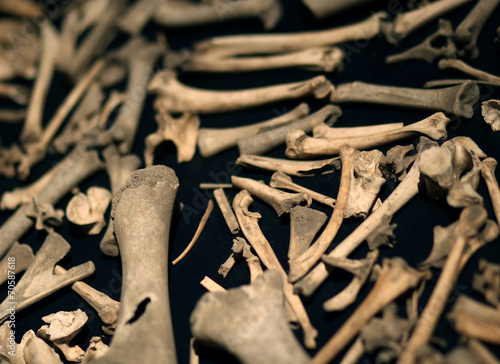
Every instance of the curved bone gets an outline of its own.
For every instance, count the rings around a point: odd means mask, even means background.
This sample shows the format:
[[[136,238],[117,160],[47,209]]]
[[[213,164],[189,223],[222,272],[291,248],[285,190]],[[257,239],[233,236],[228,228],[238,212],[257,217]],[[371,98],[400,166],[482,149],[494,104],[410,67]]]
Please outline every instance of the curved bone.
[[[481,108],[483,117],[486,123],[490,125],[493,131],[500,131],[500,100],[496,100],[490,99],[491,100],[484,101]]]
[[[441,59],[438,64],[439,69],[443,70],[446,69],[451,69],[459,71],[466,74],[468,76],[480,80],[499,85],[500,87],[500,76],[496,76],[478,69],[472,67],[461,60],[455,59]]]
[[[33,262],[28,268],[21,279],[17,283],[15,288],[4,301],[0,306],[0,322],[4,321],[9,317],[12,297],[16,299],[15,310],[17,312],[48,296],[58,290],[81,279],[85,278],[94,273],[95,269],[94,264],[90,261],[72,268],[65,275],[54,275],[54,265],[64,257],[70,251],[70,245],[58,234],[53,232],[48,235],[43,245],[37,253]]]
[[[361,6],[374,1],[372,0],[344,0],[336,1],[332,2],[328,0],[302,0],[302,2],[312,13],[317,19],[321,19],[332,15],[337,14],[354,7]]]
[[[164,70],[155,74],[148,86],[148,92],[158,95],[154,104],[155,109],[173,112],[188,112],[205,114],[225,112],[239,110],[269,104],[274,102],[313,96],[319,99],[327,98],[334,87],[323,75],[304,81],[250,89],[230,91],[218,91],[195,88],[182,84],[177,78],[175,72],[170,70]]]
[[[159,358],[167,362],[176,363],[176,355],[170,315],[168,292],[168,247],[170,223],[175,198],[179,184],[174,171],[164,166],[155,166],[133,172],[125,184],[114,196],[112,214],[115,235],[119,245],[123,268],[123,283],[120,310],[116,329],[108,352],[102,357],[94,361],[96,364],[113,363],[157,363]]]
[[[295,183],[294,184],[292,180],[289,176],[282,172],[278,171],[273,174],[269,183],[271,187],[281,189],[285,189],[299,193],[303,192],[308,194],[312,199],[327,206],[331,207],[335,207],[336,200],[332,198],[306,188]]]
[[[283,291],[285,296],[303,331],[305,344],[307,348],[315,348],[316,344],[315,340],[317,335],[317,331],[312,325],[301,301],[299,297],[293,293],[293,286],[288,282],[286,273],[280,263],[268,241],[262,233],[258,225],[258,220],[261,216],[257,213],[251,212],[247,209],[253,200],[248,191],[244,190],[237,194],[233,202],[233,208],[241,228],[242,233],[244,234],[266,268],[275,270],[280,273],[283,283]]]
[[[442,112],[434,114],[427,118],[397,130],[382,134],[378,134],[364,137],[341,139],[333,139],[313,138],[306,136],[304,132],[297,130],[290,131],[287,136],[287,148],[286,153],[287,157],[297,159],[303,159],[320,156],[338,154],[342,145],[349,145],[358,149],[368,149],[423,134],[435,140],[444,140],[447,136],[446,127],[450,120]]]
[[[482,162],[481,171],[482,175],[487,185],[488,190],[497,222],[500,224],[500,190],[495,174],[495,170],[498,163],[495,159],[491,158],[487,158]]]
[[[237,145],[237,140],[241,138],[246,137],[277,128],[283,124],[287,124],[294,120],[304,117],[309,113],[309,107],[307,103],[302,103],[289,112],[272,119],[265,121],[248,125],[230,128],[200,128],[198,132],[198,138],[197,143],[201,155],[206,158],[210,157],[224,150]]]
[[[93,186],[89,188],[86,194],[78,193],[70,200],[66,208],[66,215],[69,221],[81,227],[90,235],[98,235],[105,225],[104,215],[112,198],[112,194],[105,188]]]
[[[403,127],[405,123],[394,123],[375,125],[368,126],[350,127],[330,127],[324,123],[320,124],[313,129],[313,136],[317,138],[336,139],[343,139],[369,136],[372,135],[394,131]]]
[[[62,364],[59,355],[43,340],[37,337],[33,331],[34,330],[30,330],[23,335],[23,340],[25,340],[25,344],[23,350],[23,354],[26,364]]]
[[[432,90],[426,89],[415,89],[403,87],[396,87],[376,85],[357,81],[339,85],[331,95],[330,100],[333,103],[354,102],[380,104],[385,105],[448,112],[452,114],[470,119],[473,115],[473,105],[479,100],[479,90],[477,85],[472,82],[467,81],[460,85],[439,89]]]
[[[287,324],[283,302],[283,284],[279,273],[273,270],[268,270],[254,281],[251,285],[229,290],[225,292],[207,293],[199,300],[190,318],[191,328],[195,339],[223,348],[237,357],[242,364],[310,363],[309,357],[297,341]]]
[[[323,212],[302,206],[294,206],[290,211],[290,241],[288,253],[289,262],[293,262],[309,248],[314,238],[318,232],[323,226],[327,219],[327,216]]]
[[[20,244],[16,241],[9,250],[5,256],[0,262],[0,285],[6,282],[9,276],[9,272],[13,272],[16,274],[23,272],[30,266],[34,259],[33,249],[28,244]],[[14,259],[14,264],[12,264],[12,259]]]

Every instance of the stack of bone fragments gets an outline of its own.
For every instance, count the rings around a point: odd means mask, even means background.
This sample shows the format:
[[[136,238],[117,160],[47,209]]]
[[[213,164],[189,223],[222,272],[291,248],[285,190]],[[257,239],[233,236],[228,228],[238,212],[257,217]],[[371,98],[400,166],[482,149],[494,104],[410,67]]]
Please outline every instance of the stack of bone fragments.
[[[0,273],[2,288],[0,311],[0,363],[19,364],[92,363],[215,363],[238,362],[247,364],[312,363],[499,363],[500,327],[500,190],[495,176],[500,140],[500,66],[500,0],[381,1],[377,0],[136,0],[0,0],[0,80],[1,180]]]

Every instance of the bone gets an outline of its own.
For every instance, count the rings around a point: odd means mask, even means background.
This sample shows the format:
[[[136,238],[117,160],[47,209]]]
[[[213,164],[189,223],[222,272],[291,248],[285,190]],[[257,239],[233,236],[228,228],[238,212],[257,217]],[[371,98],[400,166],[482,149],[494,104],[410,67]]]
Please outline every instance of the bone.
[[[346,207],[351,186],[352,172],[353,166],[359,155],[359,151],[349,146],[343,146],[340,151],[340,155],[342,166],[342,171],[339,189],[336,204],[329,221],[322,233],[314,243],[303,253],[298,257],[290,262],[290,270],[288,276],[289,282],[295,282],[301,278],[319,261],[321,257],[326,251],[335,238],[343,222]]]
[[[9,325],[12,325],[9,320],[0,326],[0,353],[2,360],[9,364],[26,364],[23,356],[23,352],[25,344],[28,338],[27,335],[24,335],[20,344],[15,343],[15,329],[13,333]]]
[[[37,4],[30,0],[9,0],[3,1],[0,5],[0,10],[1,12],[19,16],[29,18],[34,18],[40,16],[43,12],[42,8]]]
[[[408,290],[415,287],[424,279],[430,279],[430,272],[419,272],[413,269],[401,258],[395,258],[391,259],[384,259],[379,276],[373,288],[357,309],[336,333],[316,354],[313,358],[313,363],[317,364],[324,363],[329,363],[359,332],[365,324],[386,306],[399,296]]]
[[[24,155],[20,147],[14,142],[9,148],[0,147],[0,174],[8,178],[12,178],[16,176],[16,169],[15,165],[19,163],[22,159]]]
[[[58,234],[53,232],[48,235],[44,243],[35,256],[35,258],[22,277],[17,283],[14,289],[0,306],[0,322],[4,321],[9,317],[11,305],[9,298],[15,297],[16,302],[14,311],[19,312],[23,309],[48,296],[60,289],[66,286],[93,274],[95,269],[94,264],[90,261],[72,268],[65,275],[53,275],[54,265],[68,253],[70,249],[70,245]]]
[[[207,51],[193,54],[186,63],[182,64],[182,70],[190,72],[216,72],[220,73],[241,72],[247,72],[269,70],[292,68],[296,68],[319,72],[331,72],[343,69],[343,63],[344,55],[339,47],[316,47],[275,55],[239,57],[232,54],[228,56],[225,51],[220,55],[217,51],[213,52]]]
[[[257,88],[231,91],[218,91],[194,88],[181,83],[173,70],[162,70],[154,75],[148,86],[148,92],[158,95],[153,105],[156,110],[172,112],[188,112],[203,114],[208,114],[235,111],[268,104],[276,102],[313,96],[319,99],[323,99],[329,96],[333,88],[331,84],[323,75],[304,81]]]
[[[383,133],[385,133],[397,130],[403,127],[405,123],[390,123],[388,124],[384,124],[368,126],[350,127],[340,128],[342,127],[330,127],[325,124],[320,124],[313,129],[313,135],[314,137],[330,139],[345,139],[350,138],[363,137]]]
[[[20,105],[26,105],[28,102],[28,95],[29,89],[23,86],[18,85],[9,83],[0,83],[0,97],[5,99],[9,99]]]
[[[369,103],[397,106],[399,107],[440,111],[451,113],[455,115],[469,119],[473,116],[473,105],[479,100],[479,89],[473,82],[467,81],[461,85],[445,88],[433,90],[421,89],[416,89],[401,87],[382,86],[360,82],[354,82],[339,85],[335,91],[331,94],[330,101],[334,103],[352,102]]]
[[[491,99],[483,102],[481,108],[483,117],[486,123],[490,126],[493,131],[500,131],[500,100],[495,100]]]
[[[207,293],[198,302],[190,318],[191,329],[196,340],[220,347],[236,356],[240,362],[245,364],[260,363],[264,364],[279,363],[309,363],[310,359],[298,342],[288,327],[283,304],[283,283],[279,273],[270,269],[254,281],[251,285],[229,290],[225,292]],[[254,318],[249,320],[248,316]]]
[[[105,354],[109,348],[106,344],[103,343],[101,338],[97,336],[93,336],[90,340],[89,346],[81,363],[83,364],[87,364],[105,355]]]
[[[387,41],[392,44],[397,44],[407,37],[409,35],[431,21],[471,1],[469,0],[440,0],[442,1],[430,2],[416,9],[406,12],[397,14],[394,21],[387,23],[383,23],[382,31]]]
[[[413,144],[403,146],[396,146],[387,151],[386,155],[380,163],[380,169],[386,179],[397,180],[402,181],[406,176],[408,167],[415,161],[416,155],[407,156],[408,153],[414,149]]]
[[[470,58],[477,58],[479,54],[479,51],[476,44],[482,29],[488,19],[494,11],[500,1],[498,0],[479,0],[474,7],[458,26],[455,30],[454,37],[455,42],[458,44],[459,49],[458,54],[462,57],[466,56]]]
[[[302,206],[295,206],[290,211],[290,241],[288,253],[288,258],[290,262],[294,261],[306,251],[310,246],[319,230],[322,228],[328,217],[323,212]]]
[[[8,279],[9,275],[13,275],[10,273],[18,274],[23,272],[30,266],[34,259],[33,249],[28,244],[22,244],[15,242],[9,250],[5,256],[0,262],[0,284],[5,283]]]
[[[241,155],[236,161],[235,163],[248,167],[273,171],[282,172],[290,176],[305,177],[331,173],[336,170],[340,169],[340,158],[338,157],[315,161],[298,161],[252,155]]]
[[[303,330],[305,344],[307,348],[315,348],[316,344],[315,340],[317,335],[317,331],[312,325],[301,301],[299,297],[293,293],[293,286],[287,282],[287,275],[284,270],[269,243],[261,231],[258,225],[258,220],[262,215],[248,210],[249,205],[254,201],[248,191],[244,190],[237,194],[233,202],[233,208],[241,228],[242,232],[248,240],[262,262],[267,268],[278,271],[283,282],[283,290],[285,297]]]
[[[219,188],[213,191],[214,197],[217,203],[225,221],[232,235],[233,234],[237,234],[240,230],[237,220],[232,210],[231,206],[223,189]]]
[[[33,197],[33,202],[30,207],[26,212],[26,216],[35,220],[35,230],[45,230],[46,232],[50,232],[54,231],[54,227],[60,226],[62,224],[64,215],[64,211],[60,209],[55,209],[51,204],[47,203],[42,203],[38,201],[36,197]]]
[[[247,178],[231,176],[231,181],[234,187],[247,191],[254,196],[262,200],[273,208],[279,216],[283,215],[285,213],[289,213],[291,208],[304,203],[308,206],[310,206],[312,202],[312,198],[306,193],[297,193],[293,194],[284,192],[266,185],[263,183]]]
[[[26,364],[63,364],[58,354],[42,339],[37,337],[33,331],[34,330],[30,330],[22,337],[26,342],[23,349],[23,356]]]
[[[111,363],[156,363],[159,357],[169,362],[177,362],[170,315],[168,292],[168,244],[171,216],[179,183],[174,171],[164,166],[154,166],[133,172],[125,184],[115,195],[113,200],[112,215],[115,234],[119,246],[123,269],[123,282],[117,326],[108,352],[102,357],[94,361],[96,364]],[[132,216],[131,211],[135,212]]]
[[[268,130],[276,128],[283,124],[287,124],[294,120],[304,117],[309,113],[309,107],[307,103],[302,103],[289,112],[269,120],[249,125],[230,128],[200,128],[198,132],[198,138],[197,143],[201,155],[206,158],[210,157],[222,151],[237,145],[237,140],[241,138],[257,134]]]
[[[497,46],[500,46],[500,27],[498,28],[497,29],[497,33],[498,35],[496,39],[495,37],[495,41],[494,41]]]
[[[475,357],[479,358],[484,364],[499,364],[500,362],[491,352],[486,346],[477,340],[473,339],[469,339],[467,342],[467,348],[468,348],[470,352],[474,353]]]
[[[250,279],[252,283],[258,276],[260,276],[263,272],[259,258],[251,252],[251,247],[245,239],[241,237],[236,237],[233,241],[232,251],[233,252],[226,262],[220,266],[218,273],[222,275],[225,278],[229,272],[233,267],[237,260],[244,259],[248,266],[250,273]]]
[[[416,324],[411,336],[405,349],[399,358],[397,363],[413,363],[418,350],[427,344],[433,332],[455,282],[460,272],[460,262],[468,240],[479,233],[478,232],[486,222],[487,214],[485,209],[478,205],[465,208],[461,213],[457,227],[453,234],[454,244],[447,258],[441,273],[423,312]]]
[[[89,317],[82,311],[80,309],[70,312],[62,311],[42,317],[42,320],[49,325],[43,325],[37,332],[37,336],[45,340],[50,341],[62,352],[66,360],[73,362],[81,362],[85,354],[85,352],[77,345],[71,345],[70,343],[75,336],[79,333],[86,323]]]
[[[205,276],[201,282],[200,280],[200,283],[207,291],[212,292],[226,292],[226,289],[217,283],[207,276]]]
[[[230,183],[200,183],[199,186],[200,189],[209,190],[223,189],[227,189],[232,188],[232,184]]]
[[[328,266],[343,269],[349,272],[354,276],[352,280],[346,288],[336,295],[323,303],[324,310],[328,312],[336,311],[340,311],[346,308],[350,305],[355,302],[360,290],[368,278],[377,259],[379,254],[378,250],[373,250],[367,254],[366,258],[359,260],[353,260],[346,258],[334,258],[325,256],[323,260]]]
[[[327,206],[331,207],[335,207],[336,200],[332,198],[306,188],[295,183],[292,180],[289,176],[282,172],[278,171],[273,174],[270,181],[270,186],[274,188],[284,189],[300,193],[302,192],[306,193],[314,200]]]
[[[309,10],[317,19],[322,19],[345,11],[351,8],[364,5],[373,2],[373,0],[367,0],[345,1],[338,1],[333,3],[326,0],[302,0],[303,3]]]
[[[162,0],[140,0],[131,5],[121,14],[120,18],[117,22],[117,26],[123,31],[128,33],[133,36],[139,35],[144,27],[151,19],[154,15],[155,12],[162,3]]]
[[[37,198],[38,202],[54,205],[76,186],[88,177],[103,167],[102,163],[99,159],[97,152],[93,151],[86,151],[85,148],[77,147],[74,151],[65,158],[61,163],[62,167],[54,175],[49,183],[38,193]],[[26,212],[33,208],[33,201],[18,208],[16,212],[8,218],[0,228],[0,256],[4,256],[7,250],[27,232],[29,228],[33,226],[33,220],[26,216]]]
[[[365,137],[341,139],[333,139],[313,138],[306,136],[304,132],[297,130],[290,131],[287,136],[287,148],[286,153],[287,157],[295,159],[304,159],[321,156],[338,154],[342,145],[349,145],[358,149],[368,149],[421,135],[425,135],[435,140],[444,140],[447,136],[446,127],[450,120],[443,113],[439,112],[434,114],[427,118],[397,130],[382,134],[378,134]]]
[[[484,259],[479,260],[479,269],[481,273],[479,274],[476,273],[473,278],[472,285],[473,289],[483,294],[487,302],[496,307],[500,307],[500,265],[491,263]]]
[[[199,356],[196,352],[196,344],[197,344],[194,338],[191,338],[190,342],[189,359],[189,364],[199,364],[200,361]]]
[[[104,219],[104,215],[112,198],[111,193],[105,188],[93,186],[89,188],[86,194],[78,193],[71,199],[66,208],[66,214],[69,221],[79,226],[89,235],[95,235],[99,234],[106,223]]]
[[[7,123],[15,124],[19,123],[24,120],[26,116],[26,111],[24,110],[12,109],[1,109],[0,112],[0,122]]]
[[[175,118],[168,112],[160,111],[155,118],[158,125],[157,131],[147,136],[145,142],[146,145],[144,153],[145,165],[152,165],[154,162],[154,154],[157,146],[166,141],[172,141],[177,149],[177,159],[178,163],[187,162],[191,161],[196,151],[196,144],[198,136],[198,129],[200,125],[200,121],[198,116],[187,112],[183,113],[181,117]]]
[[[494,84],[500,85],[500,76],[496,76],[473,67],[461,60],[455,59],[441,59],[438,64],[439,69],[443,70],[448,69],[456,70],[461,72],[472,78],[488,82]]]
[[[238,147],[241,155],[249,154],[254,155],[264,154],[285,143],[287,134],[291,130],[297,129],[307,133],[313,130],[313,128],[321,123],[325,122],[330,125],[334,124],[341,115],[341,110],[337,106],[331,105],[327,105],[316,112],[306,117],[299,119],[278,127],[255,135],[242,138],[237,140]]]

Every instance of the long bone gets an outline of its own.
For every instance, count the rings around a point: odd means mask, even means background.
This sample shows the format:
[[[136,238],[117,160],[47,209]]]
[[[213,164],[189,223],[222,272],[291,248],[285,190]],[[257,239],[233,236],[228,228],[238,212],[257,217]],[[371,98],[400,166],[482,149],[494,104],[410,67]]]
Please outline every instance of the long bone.
[[[283,291],[285,296],[303,331],[305,344],[307,348],[315,348],[316,344],[315,340],[317,335],[317,331],[312,325],[301,301],[299,297],[293,293],[293,286],[287,282],[287,275],[269,243],[261,231],[258,225],[258,220],[262,215],[248,210],[249,205],[254,201],[248,191],[244,190],[237,194],[233,202],[233,208],[243,234],[244,234],[262,262],[268,269],[272,269],[278,271],[283,282]]]
[[[5,256],[0,262],[0,284],[5,283],[8,279],[10,271],[16,274],[23,272],[30,266],[34,259],[33,249],[28,244],[20,244],[16,241],[9,250]]]
[[[170,363],[176,363],[176,355],[170,313],[168,293],[168,245],[170,225],[173,207],[179,183],[174,171],[164,166],[155,166],[133,172],[125,184],[114,196],[112,212],[113,224],[123,266],[123,282],[117,326],[108,352],[102,357],[94,361],[96,364],[111,363],[157,363],[159,358]],[[137,212],[131,215],[131,211]]]
[[[329,341],[320,349],[313,358],[313,364],[325,364],[331,361],[359,332],[364,325],[386,306],[403,293],[412,288],[414,288],[424,279],[430,279],[430,271],[419,272],[413,269],[402,258],[394,258],[392,259],[384,259],[379,275],[374,286],[368,295],[356,310]]]
[[[234,111],[269,104],[274,102],[313,96],[319,99],[323,99],[329,96],[333,88],[331,84],[323,75],[304,81],[257,88],[231,91],[217,91],[195,88],[183,84],[178,80],[174,71],[170,70],[162,70],[155,74],[148,86],[148,91],[157,95],[154,105],[154,109],[172,112],[188,112],[206,114]]]
[[[467,81],[460,85],[434,90],[399,87],[384,86],[366,83],[358,81],[339,85],[332,93],[330,99],[332,103],[354,102],[378,104],[417,109],[440,111],[451,113],[457,116],[464,117],[470,119],[473,115],[473,105],[479,100],[479,88],[473,82]]]
[[[9,292],[9,296],[0,304],[0,322],[4,321],[10,316],[11,302],[15,300],[15,311],[17,312],[48,296],[58,290],[81,279],[85,278],[94,273],[95,269],[94,264],[90,261],[72,268],[66,273],[62,275],[54,275],[54,265],[65,256],[70,251],[70,245],[58,234],[53,232],[48,235],[44,243],[37,253],[33,262],[28,268],[21,279],[17,283],[13,291]]]
[[[285,143],[287,134],[290,130],[299,129],[306,133],[310,132],[315,126],[325,122],[330,125],[336,122],[341,115],[341,110],[337,106],[331,105],[327,105],[309,116],[296,120],[278,127],[255,135],[242,138],[237,140],[238,148],[241,155],[248,154],[255,155],[264,154],[273,149]]]
[[[446,127],[450,120],[443,113],[439,112],[434,114],[427,118],[399,129],[385,133],[356,138],[338,139],[333,139],[313,138],[309,137],[303,132],[299,130],[293,130],[288,133],[287,138],[287,147],[286,154],[289,158],[302,159],[327,155],[334,155],[339,153],[341,147],[347,144],[358,149],[368,149],[401,140],[414,137],[422,134],[436,140],[443,140],[447,137]]]
[[[500,88],[500,77],[483,71],[475,68],[469,65],[462,60],[454,59],[441,59],[438,64],[439,69],[443,70],[446,69],[451,69],[459,71],[466,74],[469,77],[484,81],[498,85]]]
[[[243,126],[230,128],[200,128],[198,132],[198,137],[197,144],[201,155],[206,158],[210,157],[224,150],[237,145],[237,140],[241,138],[257,134],[266,130],[276,128],[283,124],[287,124],[294,120],[304,117],[309,113],[309,107],[307,103],[301,103],[294,109],[280,116],[261,122]]]
[[[497,223],[500,223],[500,189],[497,180],[495,176],[495,170],[498,163],[495,159],[491,158],[487,158],[482,161],[481,173],[487,185],[488,190],[492,203]]]
[[[373,2],[373,0],[357,0],[353,1],[349,0],[342,0],[333,2],[326,0],[302,0],[302,2],[312,13],[317,19],[321,19],[336,14],[340,13],[354,7],[364,5]]]
[[[393,131],[402,128],[404,125],[404,123],[394,123],[375,125],[368,126],[350,127],[330,127],[324,123],[320,124],[313,129],[313,135],[314,137],[330,139],[339,139],[354,138],[364,136],[362,137]]]
[[[16,84],[8,83],[0,83],[0,97],[4,99],[9,99],[13,101],[19,105],[26,105],[28,102],[28,95],[29,89],[25,87]]]
[[[96,151],[86,151],[84,146],[79,146],[61,162],[61,167],[53,176],[50,182],[36,195],[39,202],[54,205],[76,186],[88,177],[103,167]],[[0,228],[0,256],[3,256],[15,241],[19,240],[29,228],[33,226],[33,220],[27,217],[26,213],[33,208],[33,202],[29,202],[18,208],[16,212],[6,220]]]
[[[227,292],[206,293],[198,302],[190,318],[191,329],[195,339],[223,348],[237,357],[242,364],[304,363],[310,363],[310,359],[298,342],[288,327],[283,304],[284,298],[282,275],[274,270],[268,270],[250,285],[228,290]]]

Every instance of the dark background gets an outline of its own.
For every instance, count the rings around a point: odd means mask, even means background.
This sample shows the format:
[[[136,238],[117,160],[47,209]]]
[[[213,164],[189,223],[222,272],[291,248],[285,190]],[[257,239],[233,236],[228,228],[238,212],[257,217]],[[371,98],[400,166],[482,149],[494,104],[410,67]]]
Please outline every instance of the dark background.
[[[189,317],[196,302],[205,291],[198,283],[206,274],[227,289],[249,283],[249,274],[246,264],[238,264],[225,279],[217,274],[218,268],[231,253],[232,237],[219,210],[216,206],[201,236],[189,254],[169,272],[171,309],[179,363],[188,363],[190,334]],[[169,260],[177,257],[191,240],[211,194],[198,188],[200,182],[228,182],[231,174],[269,181],[271,173],[246,170],[233,164],[239,154],[234,148],[209,159],[203,159],[198,152],[190,163],[177,164],[174,145],[165,142],[157,151],[155,163],[172,167],[179,177],[180,185],[177,200],[195,212],[189,216],[176,212],[172,225]],[[335,84],[359,80],[372,83],[420,88],[428,80],[462,77],[456,73],[439,70],[436,63],[430,64],[420,61],[413,61],[392,65],[385,65],[385,57],[402,51],[420,42],[437,29],[437,20],[410,36],[397,48],[387,43],[383,37],[353,45],[341,45],[347,50],[344,71],[326,75]],[[458,218],[459,211],[419,194],[392,219],[398,225],[395,231],[397,242],[393,248],[382,248],[379,258],[400,256],[413,266],[424,260],[432,248],[432,230],[435,225],[447,226]],[[89,260],[95,263],[97,272],[85,282],[116,299],[120,299],[121,271],[120,259],[105,257],[99,250],[101,235],[85,237],[65,219],[63,225],[56,229],[73,247],[60,264],[68,269]],[[85,350],[91,336],[102,335],[101,322],[90,307],[67,287],[17,314],[17,341],[29,329],[37,330],[43,323],[40,317],[62,310],[84,309],[89,316],[89,323],[74,341]],[[335,27],[361,20],[378,10],[392,11],[391,16],[404,9],[404,3],[396,1],[379,1],[321,21],[316,21],[299,0],[283,0],[284,14],[274,32],[291,32]],[[317,74],[297,69],[243,74],[180,74],[181,81],[193,86],[217,89],[238,89],[304,80]],[[318,349],[323,346],[355,309],[372,287],[372,282],[364,286],[356,303],[341,313],[327,314],[322,309],[322,303],[345,287],[351,278],[337,270],[334,279],[330,278],[305,305],[313,324],[319,330]],[[192,46],[193,42],[217,35],[262,32],[262,25],[256,21],[239,21],[214,24],[196,29],[168,30],[149,23],[143,34],[153,40],[157,31],[165,32],[172,48],[178,49]],[[395,122],[411,123],[429,116],[429,112],[353,104],[342,106],[343,115],[336,126],[353,126]],[[500,134],[494,133],[482,119],[478,102],[472,120],[455,120],[448,128],[450,138],[461,135],[472,137],[487,155],[499,159]],[[203,127],[228,127],[269,119],[294,108],[302,99],[235,113],[201,116]],[[271,208],[256,200],[252,208],[262,214],[260,226],[285,268],[289,234],[289,218],[278,218]],[[482,31],[478,44],[480,52],[479,58],[468,61],[471,65],[494,74],[500,74],[500,51],[493,44],[500,17],[500,9],[496,9]],[[462,272],[446,307],[447,312],[460,293],[482,301],[482,296],[471,289],[471,280],[481,257],[500,264],[500,247],[498,238],[475,254]],[[295,179],[298,183],[333,197],[338,193],[340,171],[323,176]],[[145,137],[156,130],[151,96],[147,98],[133,152],[142,158]],[[0,178],[0,193],[32,183],[62,157],[50,154],[45,160],[34,167],[28,180],[24,182],[14,179]],[[60,74],[56,73],[48,98],[44,120],[48,121],[71,87]],[[446,352],[455,347],[458,337],[443,315],[433,335],[446,341],[445,347],[435,347]],[[200,346],[201,363],[228,363],[237,361],[220,351]],[[22,125],[0,124],[1,146],[7,146],[18,140]],[[102,170],[80,185],[81,192],[94,185],[110,187],[106,172]],[[37,251],[47,234],[31,229],[21,240]],[[338,244],[361,223],[353,219],[344,222],[333,244]],[[445,16],[456,27],[473,6],[472,2]],[[420,310],[424,307],[440,272],[433,269],[433,280],[428,284],[420,302]],[[482,180],[478,191],[485,199],[490,218],[495,219],[485,184]],[[500,97],[499,93],[481,87],[481,101]],[[382,188],[382,200],[386,198],[396,186],[389,180]],[[351,255],[355,258],[364,257],[368,250],[364,244]],[[120,46],[128,37],[121,33],[110,47]],[[284,158],[284,146],[267,155]],[[64,209],[72,196],[68,195],[55,207]],[[324,104],[315,100],[307,100],[314,111]],[[0,212],[0,224],[10,216],[11,212]],[[313,206],[331,215],[331,210],[313,202]],[[374,356],[366,356],[364,363],[374,362]],[[237,191],[227,190],[231,201]],[[296,330],[298,338],[302,341],[300,330]],[[334,362],[340,362],[341,354]]]

